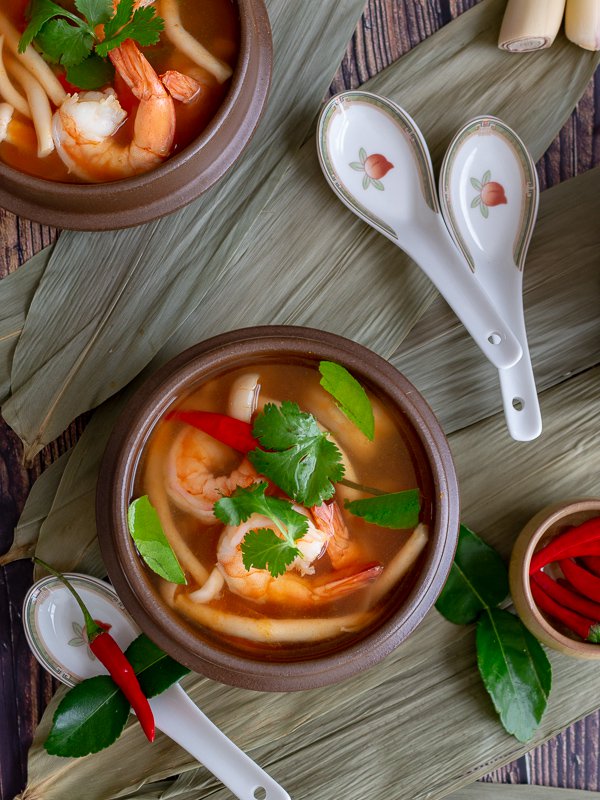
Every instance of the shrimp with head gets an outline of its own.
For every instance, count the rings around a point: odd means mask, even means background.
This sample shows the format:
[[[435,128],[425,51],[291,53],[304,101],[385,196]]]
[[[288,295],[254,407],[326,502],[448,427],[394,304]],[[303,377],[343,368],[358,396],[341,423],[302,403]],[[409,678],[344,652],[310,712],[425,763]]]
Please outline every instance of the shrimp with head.
[[[134,121],[132,139],[126,143],[119,142],[115,135],[127,117],[112,89],[101,92],[85,92],[68,96],[54,114],[52,126],[53,139],[58,153],[71,172],[83,179],[94,182],[124,178],[145,172],[157,166],[171,154],[175,133],[175,117],[174,102],[150,64],[132,40],[127,40],[119,47],[111,51],[109,56],[117,71],[139,101]]]

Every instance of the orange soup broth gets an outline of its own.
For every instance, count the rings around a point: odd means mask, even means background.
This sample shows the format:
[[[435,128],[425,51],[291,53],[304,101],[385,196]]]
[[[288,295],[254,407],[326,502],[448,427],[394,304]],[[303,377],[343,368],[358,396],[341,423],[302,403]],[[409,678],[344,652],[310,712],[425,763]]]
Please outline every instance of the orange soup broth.
[[[168,70],[176,70],[193,77],[200,82],[202,89],[198,97],[187,105],[175,100],[176,129],[172,156],[182,150],[201,134],[215,115],[229,90],[231,79],[221,84],[205,70],[195,64],[185,55],[177,51],[163,33],[157,45],[141,49],[159,76]],[[179,0],[182,25],[215,56],[234,68],[237,62],[240,38],[240,24],[237,4],[232,0]],[[37,158],[37,146],[34,129],[29,120],[15,112],[15,120],[19,123],[18,144],[0,142],[0,160],[19,171],[44,179],[62,182],[80,183],[81,179],[69,172],[55,151],[43,159]],[[139,102],[116,72],[112,86],[128,116],[113,138],[124,147],[132,140],[135,115]],[[3,9],[21,32],[26,26],[24,14],[28,4],[22,0],[6,0],[7,6]],[[62,7],[75,11],[73,3],[61,2]],[[63,70],[55,68],[59,76]],[[107,174],[104,180],[111,180]]]
[[[320,375],[314,366],[266,363],[256,370],[260,376],[260,402],[290,400],[315,416],[321,425],[329,431],[351,463],[354,473],[352,480],[390,493],[419,487],[422,501],[421,522],[431,523],[433,502],[430,475],[420,443],[402,415],[395,413],[367,389],[375,412],[375,437],[372,443],[341,413],[330,395],[319,385]],[[267,602],[258,604],[234,594],[225,585],[219,598],[210,602],[210,607],[244,617],[277,619],[335,617],[372,609],[371,590],[376,581],[363,588],[326,604],[298,607]],[[352,539],[360,545],[360,566],[374,562],[386,566],[407,540],[413,530],[393,530],[368,523],[343,509],[343,499],[357,499],[368,495],[338,486],[335,497],[341,509]],[[280,660],[298,660],[338,648],[351,639],[361,638],[367,632],[341,633],[332,641],[290,644],[258,643],[226,636],[202,628],[203,636],[226,649],[241,650]],[[209,572],[215,567],[217,544],[224,526],[219,522],[206,525],[171,503],[172,518],[185,541]],[[173,407],[182,410],[199,410],[226,413],[232,384],[242,374],[251,372],[247,368],[227,373],[207,382],[184,397]],[[162,419],[154,430],[143,452],[135,483],[135,497],[148,494],[152,503],[153,496],[143,477],[151,461],[166,462],[165,442],[171,443],[184,424],[179,421]],[[408,594],[420,570],[422,556],[415,567],[376,605],[374,617],[366,631],[394,611]],[[336,575],[327,553],[313,563],[315,575],[302,577],[309,584],[320,585]],[[228,447],[228,460],[222,464],[221,474],[228,474],[241,463],[243,456]],[[192,592],[199,587],[188,574],[188,585],[176,588],[176,592]],[[166,583],[152,573],[157,584]]]

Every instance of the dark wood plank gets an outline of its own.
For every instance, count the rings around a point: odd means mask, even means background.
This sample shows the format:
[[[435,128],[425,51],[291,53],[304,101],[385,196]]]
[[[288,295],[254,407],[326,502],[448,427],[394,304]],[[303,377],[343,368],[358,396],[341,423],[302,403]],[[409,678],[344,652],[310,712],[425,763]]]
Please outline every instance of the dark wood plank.
[[[31,566],[20,562],[0,570],[0,718],[2,722],[0,738],[0,800],[12,798],[24,784],[26,772],[26,751],[38,720],[53,690],[53,685],[47,674],[37,667],[24,641],[20,616],[22,600],[31,580]],[[476,4],[476,0],[369,0],[342,64],[332,83],[330,93],[356,87],[398,58],[451,19]],[[600,786],[598,747],[600,712],[580,722],[524,758],[492,773],[485,778],[490,781],[562,786],[598,790]],[[597,73],[570,119],[538,165],[542,188],[547,188],[600,162],[600,78]],[[7,549],[12,538],[12,531],[31,485],[39,473],[77,439],[84,427],[85,418],[74,423],[62,437],[43,451],[29,470],[22,467],[20,444],[0,419],[0,553]],[[57,231],[26,221],[0,210],[0,278],[14,270],[29,257],[56,238]]]

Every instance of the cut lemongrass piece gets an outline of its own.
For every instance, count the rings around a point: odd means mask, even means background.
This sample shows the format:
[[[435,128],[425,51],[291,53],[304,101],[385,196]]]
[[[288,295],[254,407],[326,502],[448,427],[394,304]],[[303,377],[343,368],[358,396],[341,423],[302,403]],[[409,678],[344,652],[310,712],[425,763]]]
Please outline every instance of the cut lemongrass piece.
[[[8,133],[8,126],[12,119],[14,111],[14,107],[8,103],[0,102],[0,142],[4,141],[7,137]]]
[[[565,19],[565,32],[568,39],[580,47],[593,51],[600,51],[600,0],[567,0]]]
[[[196,64],[211,73],[219,83],[223,83],[231,77],[232,69],[226,64],[215,57],[183,27],[179,12],[178,3],[174,0],[161,0],[160,11],[164,21],[164,30],[166,35],[179,51],[183,53]]]
[[[550,47],[559,31],[564,14],[565,0],[509,0],[505,12],[500,32],[498,44],[499,48],[512,52],[525,52],[534,51]]]
[[[31,118],[31,114],[27,100],[19,93],[13,85],[9,77],[4,64],[3,50],[4,46],[4,35],[0,33],[0,97],[5,101],[11,105],[25,117]]]
[[[52,112],[48,97],[43,87],[30,72],[20,64],[17,56],[7,60],[8,69],[21,85],[26,94],[38,141],[38,158],[45,158],[55,149],[52,134]]]

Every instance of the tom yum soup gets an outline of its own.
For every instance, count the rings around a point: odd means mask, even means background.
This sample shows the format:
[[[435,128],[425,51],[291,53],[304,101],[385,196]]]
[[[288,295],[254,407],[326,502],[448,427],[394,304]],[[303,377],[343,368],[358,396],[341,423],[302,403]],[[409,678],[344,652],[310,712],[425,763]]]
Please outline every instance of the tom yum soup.
[[[98,0],[3,0],[0,12],[0,159],[21,172],[56,181],[91,182],[113,181],[149,171],[194,140],[209,123],[226,95],[239,50],[239,13],[233,0]]]
[[[427,545],[432,508],[431,483],[417,439],[403,417],[358,383],[346,369],[331,361],[313,365],[268,363],[255,370],[234,370],[208,381],[180,399],[158,422],[144,448],[135,477],[135,494],[128,513],[129,528],[142,558],[154,573],[161,593],[170,606],[221,646],[286,659],[301,659],[303,654],[328,651],[364,633],[395,610],[411,589]]]

